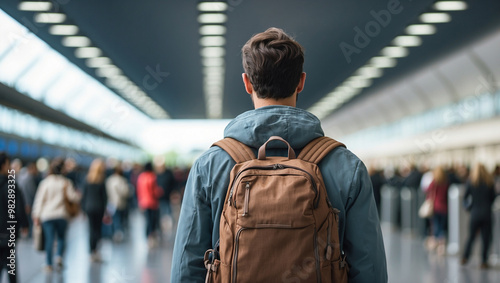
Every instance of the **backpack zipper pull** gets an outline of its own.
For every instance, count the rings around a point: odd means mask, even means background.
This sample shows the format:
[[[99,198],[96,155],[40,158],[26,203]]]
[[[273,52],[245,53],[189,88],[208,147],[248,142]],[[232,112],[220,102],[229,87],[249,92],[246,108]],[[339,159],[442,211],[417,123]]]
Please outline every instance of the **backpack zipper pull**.
[[[228,200],[228,206],[231,206],[233,191],[231,188],[230,194]]]
[[[281,164],[274,164],[273,167],[274,170],[283,169],[284,169],[284,166]]]
[[[248,216],[249,208],[249,196],[250,186],[250,182],[246,182],[245,191],[244,211],[242,215],[244,217]]]

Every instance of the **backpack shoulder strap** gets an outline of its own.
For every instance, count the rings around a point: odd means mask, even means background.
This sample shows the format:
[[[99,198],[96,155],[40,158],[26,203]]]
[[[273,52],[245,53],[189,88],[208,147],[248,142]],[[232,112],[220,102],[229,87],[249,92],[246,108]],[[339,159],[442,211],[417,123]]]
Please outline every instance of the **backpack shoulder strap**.
[[[337,147],[341,146],[346,147],[344,144],[328,137],[320,137],[313,140],[306,145],[302,150],[297,158],[317,164],[332,150]]]
[[[255,159],[255,155],[249,147],[233,138],[225,138],[220,140],[211,146],[217,146],[221,148],[229,154],[233,159],[237,163],[241,163],[250,160]]]

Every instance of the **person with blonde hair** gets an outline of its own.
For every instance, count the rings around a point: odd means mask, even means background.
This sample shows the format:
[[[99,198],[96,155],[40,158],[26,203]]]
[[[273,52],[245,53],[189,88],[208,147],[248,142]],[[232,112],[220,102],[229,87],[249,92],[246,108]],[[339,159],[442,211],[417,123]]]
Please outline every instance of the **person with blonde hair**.
[[[492,238],[492,208],[495,198],[494,181],[493,176],[488,173],[484,165],[480,163],[477,163],[472,170],[469,180],[466,185],[466,190],[463,198],[465,202],[470,195],[472,198],[472,202],[470,206],[469,236],[466,243],[464,253],[461,261],[462,265],[466,264],[470,256],[473,244],[477,233],[481,230],[482,246],[482,261],[481,268],[488,268],[488,250],[490,246]]]
[[[97,251],[97,246],[102,234],[102,222],[108,201],[107,197],[107,193],[105,185],[105,162],[101,159],[96,159],[91,163],[83,190],[82,208],[88,217],[89,225],[89,235],[91,259],[92,261],[97,262],[102,261]]]
[[[53,252],[52,247],[56,236],[57,238],[57,249],[56,268],[62,269],[63,265],[63,255],[65,247],[65,235],[70,217],[66,209],[64,200],[65,196],[72,202],[79,202],[80,196],[75,190],[71,181],[62,175],[63,163],[63,159],[54,159],[51,163],[48,176],[39,184],[35,197],[32,209],[32,215],[34,226],[42,225],[45,239],[46,261],[45,271],[49,272],[53,270],[52,263],[52,258]]]
[[[433,179],[426,191],[426,198],[434,198],[433,206],[434,210],[434,213],[432,217],[432,225],[434,240],[429,240],[429,248],[433,249],[437,244],[437,253],[442,256],[445,252],[446,236],[448,213],[448,193],[449,183],[447,174],[445,170],[442,166],[437,166],[433,172]]]
[[[115,212],[112,216],[113,220],[112,224],[113,230],[113,240],[117,242],[122,241],[124,236],[123,231],[124,216],[126,212],[127,208],[127,202],[131,192],[130,193],[129,183],[123,175],[121,164],[115,165],[114,173],[106,179],[106,188],[109,200],[108,205],[113,208],[111,210]]]

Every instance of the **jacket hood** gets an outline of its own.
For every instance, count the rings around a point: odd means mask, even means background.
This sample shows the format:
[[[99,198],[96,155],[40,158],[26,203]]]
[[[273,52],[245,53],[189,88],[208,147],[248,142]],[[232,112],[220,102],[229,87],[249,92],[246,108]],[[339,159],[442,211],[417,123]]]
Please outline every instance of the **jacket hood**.
[[[273,105],[259,108],[242,113],[229,123],[224,132],[224,136],[233,138],[253,148],[258,148],[268,140],[272,136],[279,136],[288,141],[293,148],[302,148],[313,139],[324,135],[319,119],[312,114],[302,109],[294,107]],[[281,142],[273,142],[268,145],[268,148],[286,148],[285,144]]]

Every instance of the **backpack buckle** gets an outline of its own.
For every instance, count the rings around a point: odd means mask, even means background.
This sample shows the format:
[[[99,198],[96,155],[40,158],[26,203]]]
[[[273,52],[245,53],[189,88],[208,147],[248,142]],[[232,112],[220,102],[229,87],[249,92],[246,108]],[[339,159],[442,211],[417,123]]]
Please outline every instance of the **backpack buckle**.
[[[216,252],[212,249],[210,249],[206,251],[204,255],[204,264],[206,269],[210,271],[217,272],[218,264],[214,264],[215,260],[215,258]]]

